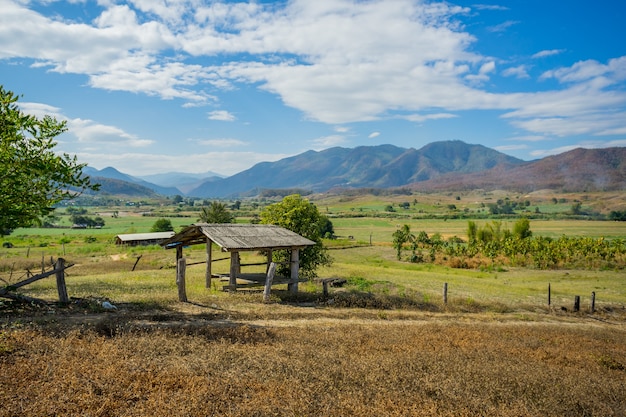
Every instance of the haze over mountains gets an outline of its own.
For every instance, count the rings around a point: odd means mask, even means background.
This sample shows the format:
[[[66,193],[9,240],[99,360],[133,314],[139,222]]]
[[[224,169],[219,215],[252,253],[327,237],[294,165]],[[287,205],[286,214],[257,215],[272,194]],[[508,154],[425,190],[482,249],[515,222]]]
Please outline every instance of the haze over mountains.
[[[310,151],[274,162],[263,162],[232,176],[224,178],[212,172],[201,174],[167,173],[137,178],[120,172],[110,167],[100,171],[87,167],[84,172],[102,185],[101,192],[112,194],[126,194],[119,190],[128,183],[128,195],[154,194],[169,195],[183,195],[205,198],[220,198],[254,196],[264,190],[294,188],[320,192],[344,188],[384,188],[403,187],[424,191],[480,189],[509,189],[524,192],[547,188],[568,191],[626,190],[626,148],[578,149],[530,162],[517,159],[481,145],[473,145],[458,141],[443,141],[429,144],[418,150],[387,145],[346,148],[337,147],[319,151]]]

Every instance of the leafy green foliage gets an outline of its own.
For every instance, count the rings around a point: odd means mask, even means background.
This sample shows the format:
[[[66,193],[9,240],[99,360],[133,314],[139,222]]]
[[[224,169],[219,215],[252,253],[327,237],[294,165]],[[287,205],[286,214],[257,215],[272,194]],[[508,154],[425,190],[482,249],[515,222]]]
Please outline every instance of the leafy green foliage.
[[[225,204],[217,201],[213,201],[206,207],[202,207],[199,217],[199,221],[207,223],[233,223],[234,217]]]
[[[64,154],[58,155],[54,150],[56,145],[54,138],[66,131],[66,123],[58,121],[50,116],[45,116],[41,119],[23,113],[17,105],[18,97],[0,85],[0,196],[0,235],[8,234],[17,227],[26,227],[40,222],[41,217],[51,214],[54,204],[63,200],[70,199],[88,189],[96,190],[98,186],[91,183],[88,176],[83,176],[82,170],[85,164],[79,164],[75,156]]]
[[[297,194],[285,197],[281,202],[267,206],[260,214],[261,223],[279,225],[317,243],[313,246],[303,249],[300,254],[300,272],[303,277],[315,277],[317,267],[330,265],[332,261],[322,243],[323,234],[328,232],[330,220],[321,214],[315,205]],[[286,251],[276,251],[273,256],[277,262],[288,262],[290,254]],[[290,277],[290,269],[288,265],[279,264],[278,272]]]
[[[394,232],[392,236],[393,238],[392,244],[396,252],[397,259],[400,260],[401,258],[401,253],[403,248],[406,243],[411,243],[415,241],[415,236],[411,233],[409,225],[405,224],[403,226]]]
[[[102,227],[106,224],[103,218],[99,216],[93,218],[89,216],[79,215],[74,214],[70,218],[73,224],[78,225],[82,225],[89,228],[98,227]]]
[[[626,210],[622,210],[624,211],[611,211],[609,217],[610,220],[619,221],[626,221]]]
[[[174,229],[173,224],[172,226],[171,220],[163,218],[161,218],[156,221],[153,225],[150,231],[153,232],[162,232],[173,231]]]

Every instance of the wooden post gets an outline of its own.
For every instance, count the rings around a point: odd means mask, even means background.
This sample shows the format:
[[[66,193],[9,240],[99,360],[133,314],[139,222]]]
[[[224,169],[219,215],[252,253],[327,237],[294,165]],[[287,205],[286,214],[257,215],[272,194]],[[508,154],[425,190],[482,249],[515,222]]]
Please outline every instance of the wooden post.
[[[575,296],[574,305],[574,311],[576,312],[580,310],[580,296],[576,295],[578,296]]]
[[[443,300],[444,304],[447,304],[448,298],[448,283],[444,283],[443,290]]]
[[[267,263],[266,272],[268,272],[273,262],[273,251],[270,247],[270,249],[267,249]]]
[[[270,295],[271,287],[275,273],[276,269],[276,263],[272,262],[271,262],[267,273],[264,291],[263,295],[263,299],[265,303],[269,302],[270,298]]]
[[[239,253],[234,251],[231,254],[230,268],[229,285],[229,291],[236,291],[237,277],[238,272],[240,267],[239,266]]]
[[[595,298],[596,294],[597,293],[593,292],[591,294],[591,308],[590,306],[591,313],[594,313],[595,311]]]
[[[142,257],[142,255],[139,255],[137,258],[136,262],[135,262],[131,272],[134,271],[135,271],[136,267],[138,263]]]
[[[186,269],[186,258],[183,257],[178,260],[177,265],[177,274],[176,281],[178,289],[178,295],[179,301],[183,302],[187,302],[186,287],[185,279]]]
[[[298,290],[299,258],[299,248],[295,248],[291,250],[291,260],[290,264],[291,272],[291,279],[289,285],[288,283],[288,288],[292,294],[297,294]]]
[[[205,283],[205,288],[209,289],[211,288],[212,272],[212,241],[207,237],[206,246],[206,260]]]
[[[179,267],[179,262],[183,257],[183,247],[182,245],[178,245],[177,247],[176,245],[176,279],[178,283],[179,270],[180,266]]]
[[[46,253],[42,252],[41,265],[41,272],[42,274],[45,273],[45,262],[44,260],[45,254]]]
[[[69,298],[67,292],[64,276],[64,262],[65,262],[63,258],[58,258],[55,266],[55,270],[57,270],[56,275],[57,287],[59,298],[60,303],[69,303]]]
[[[549,282],[548,287],[548,305],[550,308],[551,304],[551,285]]]

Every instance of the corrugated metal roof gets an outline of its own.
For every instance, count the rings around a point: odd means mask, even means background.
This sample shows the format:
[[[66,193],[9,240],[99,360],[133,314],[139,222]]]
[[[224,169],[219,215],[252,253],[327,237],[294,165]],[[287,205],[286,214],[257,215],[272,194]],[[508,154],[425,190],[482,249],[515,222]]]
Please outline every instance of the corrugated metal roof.
[[[161,243],[162,246],[171,247],[203,243],[207,237],[226,251],[239,250],[243,251],[248,250],[292,248],[300,248],[315,245],[315,242],[305,238],[287,229],[273,225],[247,224],[213,224],[199,223],[187,227],[181,232]]]
[[[124,234],[120,234],[116,236],[119,240],[123,242],[143,240],[168,239],[176,234],[172,231],[167,232],[160,232],[146,233]]]

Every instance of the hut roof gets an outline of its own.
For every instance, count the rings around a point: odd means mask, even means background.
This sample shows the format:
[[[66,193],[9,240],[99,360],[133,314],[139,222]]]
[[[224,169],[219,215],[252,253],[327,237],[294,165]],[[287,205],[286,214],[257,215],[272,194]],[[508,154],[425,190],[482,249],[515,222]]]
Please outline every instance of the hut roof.
[[[265,249],[286,249],[301,248],[315,245],[315,242],[305,238],[287,229],[273,225],[247,224],[216,224],[198,223],[187,227],[177,234],[161,243],[166,249],[182,246],[205,243],[207,238],[221,247],[223,251],[247,251]]]
[[[169,238],[174,236],[174,232],[170,231],[165,232],[158,232],[144,233],[124,234],[120,234],[116,236],[116,240],[120,243],[124,243],[136,241],[150,241],[161,240]]]

